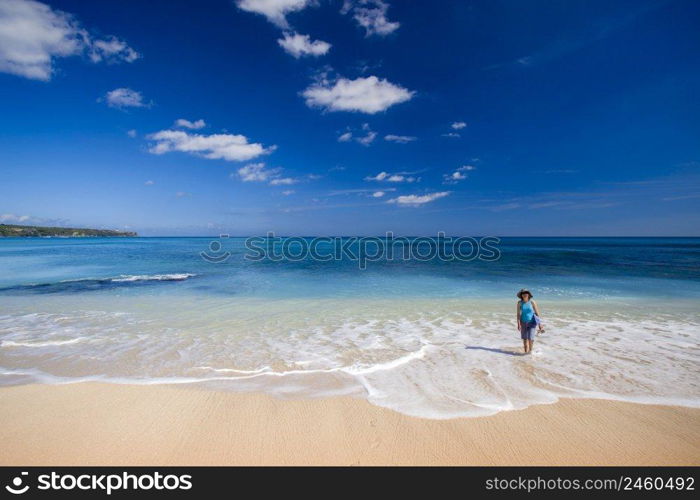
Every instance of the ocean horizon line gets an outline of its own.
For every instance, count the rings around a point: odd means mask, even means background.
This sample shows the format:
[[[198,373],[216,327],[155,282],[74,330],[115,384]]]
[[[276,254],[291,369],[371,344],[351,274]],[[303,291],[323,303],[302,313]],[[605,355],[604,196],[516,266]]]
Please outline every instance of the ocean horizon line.
[[[528,235],[489,235],[445,234],[438,237],[449,238],[458,238],[462,237],[479,238],[491,237],[513,239],[700,239],[700,235],[636,235],[614,236],[590,235],[569,235],[565,236],[551,235],[542,236]],[[232,235],[225,233],[215,235],[147,235],[125,236],[18,236],[0,237],[0,240],[56,239],[74,239],[78,240],[95,239],[121,239],[170,238],[186,238],[217,239],[222,237],[243,239],[244,238],[269,238],[269,235],[256,234],[242,235]],[[302,238],[306,239],[319,238],[387,238],[387,235],[330,235],[326,234],[312,235],[274,234],[270,237],[283,238]],[[439,235],[393,235],[394,238],[433,238]]]

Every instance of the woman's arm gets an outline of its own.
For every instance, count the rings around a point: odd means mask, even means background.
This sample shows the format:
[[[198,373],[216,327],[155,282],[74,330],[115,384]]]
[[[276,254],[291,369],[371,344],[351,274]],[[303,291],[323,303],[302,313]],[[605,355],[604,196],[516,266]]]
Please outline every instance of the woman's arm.
[[[516,317],[517,325],[519,332],[521,329],[521,305],[520,301],[518,301],[516,307]]]
[[[541,315],[539,310],[535,301],[531,299],[531,300],[533,304],[533,308],[535,312],[535,313],[541,320]],[[544,330],[544,328],[542,324],[540,322],[538,325],[538,331],[543,332]]]
[[[537,315],[541,318],[541,316],[540,312],[536,303],[532,298],[531,300],[533,307],[534,310]]]

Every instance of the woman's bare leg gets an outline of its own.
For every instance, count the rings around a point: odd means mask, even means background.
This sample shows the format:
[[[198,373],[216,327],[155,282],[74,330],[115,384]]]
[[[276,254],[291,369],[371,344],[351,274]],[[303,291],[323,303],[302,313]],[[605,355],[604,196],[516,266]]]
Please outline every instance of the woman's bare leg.
[[[524,353],[527,353],[528,351],[528,341],[525,339],[523,339],[523,345]]]

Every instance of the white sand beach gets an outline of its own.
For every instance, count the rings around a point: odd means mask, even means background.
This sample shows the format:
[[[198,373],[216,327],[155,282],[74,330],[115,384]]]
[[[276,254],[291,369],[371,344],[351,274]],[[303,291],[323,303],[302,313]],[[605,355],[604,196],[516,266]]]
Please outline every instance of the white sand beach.
[[[700,409],[584,399],[563,399],[552,405],[538,405],[485,417],[442,420],[419,419],[375,406],[360,398],[344,398],[280,400],[261,393],[216,392],[189,387],[156,385],[146,386],[87,383],[59,385],[29,385],[0,388],[0,465],[525,465],[700,465]]]

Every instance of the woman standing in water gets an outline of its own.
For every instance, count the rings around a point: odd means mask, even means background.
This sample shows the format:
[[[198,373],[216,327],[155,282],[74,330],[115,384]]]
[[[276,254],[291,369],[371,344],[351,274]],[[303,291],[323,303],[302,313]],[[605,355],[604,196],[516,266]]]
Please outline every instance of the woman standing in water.
[[[537,304],[532,299],[532,293],[526,289],[521,289],[516,295],[520,299],[517,304],[517,322],[523,344],[525,354],[531,353],[535,337],[535,329],[538,328],[543,331],[541,326],[534,316],[541,317]]]

